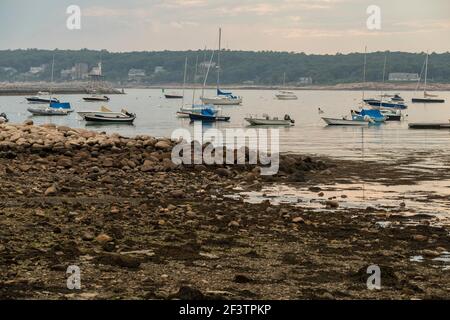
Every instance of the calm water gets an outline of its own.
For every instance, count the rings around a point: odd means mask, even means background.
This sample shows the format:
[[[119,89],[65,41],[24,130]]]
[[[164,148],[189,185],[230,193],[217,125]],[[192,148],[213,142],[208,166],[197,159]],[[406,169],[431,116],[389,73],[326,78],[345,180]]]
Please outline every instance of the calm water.
[[[286,113],[296,120],[296,126],[288,128],[280,128],[280,150],[287,151],[326,155],[348,158],[361,157],[361,148],[364,144],[364,153],[366,158],[388,159],[406,153],[431,150],[447,154],[450,144],[450,130],[408,130],[408,122],[447,122],[450,117],[450,92],[438,92],[439,96],[446,99],[446,104],[409,104],[405,121],[389,123],[369,128],[335,127],[326,127],[320,116],[340,117],[349,114],[349,110],[356,107],[361,98],[361,92],[353,91],[297,91],[298,101],[280,101],[274,99],[275,91],[246,90],[235,90],[234,93],[244,96],[243,106],[224,106],[221,113],[231,116],[231,122],[210,125],[219,128],[239,128],[246,127],[245,116],[266,113],[273,116],[283,117]],[[114,110],[126,109],[138,115],[134,125],[102,125],[88,126],[88,128],[101,131],[115,132],[128,136],[143,134],[158,136],[170,136],[173,130],[181,127],[192,130],[193,128],[188,119],[179,119],[174,115],[181,104],[181,100],[167,100],[163,98],[161,90],[151,89],[128,89],[126,95],[112,95],[111,100],[107,105]],[[22,122],[30,116],[26,109],[28,105],[24,96],[1,96],[0,101],[0,112],[6,112],[12,122]],[[74,113],[66,117],[31,117],[38,125],[48,122],[75,127],[86,127],[86,123]],[[82,95],[61,95],[59,100],[70,102],[76,111],[89,110],[97,110],[106,103],[89,103],[82,100]],[[407,102],[414,96],[413,92],[400,92]],[[185,105],[192,102],[192,91],[187,90]],[[376,96],[379,92],[367,92],[365,96]],[[325,115],[319,115],[318,107],[325,111]],[[211,96],[215,93],[209,90],[205,96]]]

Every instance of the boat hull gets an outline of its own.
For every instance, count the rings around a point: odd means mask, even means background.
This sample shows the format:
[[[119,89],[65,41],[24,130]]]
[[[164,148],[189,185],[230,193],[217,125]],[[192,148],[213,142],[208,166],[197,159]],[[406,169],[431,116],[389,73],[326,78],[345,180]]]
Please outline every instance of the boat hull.
[[[406,105],[402,103],[398,103],[382,102],[374,100],[368,100],[364,102],[373,107],[384,108],[396,109],[400,109],[402,110],[407,109],[407,105]]]
[[[57,99],[48,99],[33,97],[29,98],[26,98],[27,101],[32,104],[48,104],[52,102],[53,103],[59,103],[59,100]]]
[[[111,99],[107,98],[83,98],[84,101],[89,102],[107,102]]]
[[[275,120],[259,119],[249,118],[245,118],[246,121],[250,123],[250,125],[259,125],[278,126],[290,126],[294,125],[291,120]]]
[[[450,123],[411,123],[408,125],[410,129],[450,129]]]
[[[226,98],[218,97],[216,98],[201,98],[201,100],[204,104],[217,105],[238,105],[242,104],[242,98]]]
[[[212,122],[221,121],[226,122],[230,120],[230,117],[224,116],[209,116],[196,113],[189,113],[189,117],[191,120],[192,121],[199,121]]]
[[[279,100],[298,100],[298,97],[296,96],[288,96],[276,95],[276,98]]]
[[[135,115],[128,117],[121,117],[119,116],[115,117],[111,116],[91,115],[86,115],[84,118],[85,121],[89,122],[110,123],[133,123],[136,117]]]
[[[444,103],[445,101],[444,99],[440,99],[424,98],[413,98],[412,101],[414,103]]]
[[[368,126],[369,123],[365,121],[354,120],[350,120],[333,118],[322,118],[322,119],[327,125],[346,126]]]
[[[69,112],[68,111],[63,109],[49,108],[28,108],[27,111],[36,116],[65,116],[69,114]]]
[[[168,99],[181,99],[184,97],[181,95],[175,95],[169,94],[165,94],[165,98]]]

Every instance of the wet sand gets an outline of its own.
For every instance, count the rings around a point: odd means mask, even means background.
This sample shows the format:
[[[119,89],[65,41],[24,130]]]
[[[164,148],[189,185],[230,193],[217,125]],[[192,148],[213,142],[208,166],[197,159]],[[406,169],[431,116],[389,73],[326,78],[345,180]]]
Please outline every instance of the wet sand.
[[[398,181],[411,184],[432,177],[432,173],[412,177],[409,172],[372,163],[371,170],[367,171],[367,163],[287,154],[282,156],[279,175],[270,178],[261,177],[254,166],[176,166],[169,160],[173,142],[140,135],[133,139],[65,127],[27,125],[0,125],[0,298],[7,299],[341,299],[450,299],[450,269],[447,260],[450,249],[450,226],[432,222],[435,217],[417,214],[400,200],[396,208],[346,208],[344,194],[328,199],[324,184],[358,181],[385,181],[384,185],[392,185]],[[260,192],[266,188],[281,185],[296,189],[307,189],[316,194],[324,193],[320,211],[300,203],[273,205],[270,200],[252,204],[242,197],[243,192]],[[367,267],[375,264],[381,267],[381,290],[367,290]],[[81,270],[81,290],[69,290],[66,286],[68,265],[78,265]]]

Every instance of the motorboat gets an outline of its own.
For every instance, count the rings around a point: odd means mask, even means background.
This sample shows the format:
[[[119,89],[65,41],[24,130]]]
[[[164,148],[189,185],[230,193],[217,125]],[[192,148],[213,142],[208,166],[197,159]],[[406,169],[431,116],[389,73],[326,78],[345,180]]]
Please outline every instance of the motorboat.
[[[221,110],[216,108],[212,105],[207,106],[205,105],[195,105],[191,107],[183,107],[179,109],[180,110],[176,112],[177,117],[182,118],[189,118],[189,114],[192,113],[200,113],[203,109],[207,107],[214,111],[216,113],[217,113]]]
[[[111,99],[105,95],[104,96],[98,95],[92,95],[88,97],[83,97],[83,100],[87,102],[107,102]]]
[[[278,117],[270,117],[266,114],[264,114],[262,118],[253,117],[249,117],[245,118],[246,121],[250,123],[250,125],[267,125],[271,126],[272,125],[289,126],[294,126],[295,122],[290,116],[286,114],[283,119],[279,119]]]
[[[322,119],[327,125],[346,126],[368,126],[369,124],[369,122],[364,120],[358,120],[342,118],[332,118],[322,117]]]
[[[116,123],[133,123],[136,117],[135,113],[130,113],[126,110],[122,109],[121,112],[114,112],[104,107],[99,111],[90,111],[78,112],[78,115],[82,117],[85,121],[90,122],[101,122],[105,123],[109,122]]]
[[[48,104],[52,102],[57,103],[60,101],[57,98],[51,97],[49,92],[38,92],[36,96],[28,97],[26,99],[29,103],[36,104]]]
[[[410,123],[408,125],[410,129],[450,129],[450,123]]]
[[[65,116],[69,114],[69,110],[61,108],[54,108],[49,105],[41,105],[39,106],[35,106],[27,108],[27,111],[31,113],[32,115],[37,116]]]
[[[275,95],[278,100],[298,100],[297,94],[296,96],[295,93],[291,91],[278,91],[280,92]]]

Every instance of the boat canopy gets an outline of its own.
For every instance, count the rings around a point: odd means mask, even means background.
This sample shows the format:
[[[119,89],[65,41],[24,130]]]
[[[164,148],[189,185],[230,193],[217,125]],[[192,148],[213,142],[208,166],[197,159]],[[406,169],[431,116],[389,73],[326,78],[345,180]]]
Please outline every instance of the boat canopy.
[[[372,118],[382,118],[383,116],[380,110],[374,109],[362,109],[360,113],[361,116],[366,116],[366,115]]]
[[[217,89],[217,95],[220,96],[225,96],[229,97],[233,99],[234,99],[238,98],[235,96],[230,92],[226,92],[219,89]]]
[[[201,114],[205,116],[214,116],[215,114],[215,112],[210,108],[204,108],[203,110],[202,108]]]
[[[70,103],[63,103],[51,102],[50,105],[51,108],[60,109],[71,109],[71,107]]]

